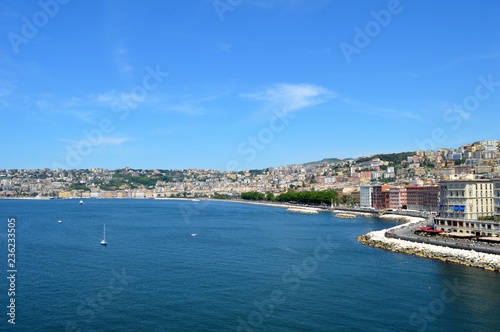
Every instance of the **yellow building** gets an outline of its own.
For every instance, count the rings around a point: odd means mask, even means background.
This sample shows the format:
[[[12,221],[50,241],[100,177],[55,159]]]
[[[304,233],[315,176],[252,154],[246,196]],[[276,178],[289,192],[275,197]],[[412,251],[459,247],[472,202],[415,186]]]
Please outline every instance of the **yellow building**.
[[[62,191],[64,192],[59,192],[58,194],[58,198],[69,198],[73,197],[73,196],[72,192],[66,191]]]

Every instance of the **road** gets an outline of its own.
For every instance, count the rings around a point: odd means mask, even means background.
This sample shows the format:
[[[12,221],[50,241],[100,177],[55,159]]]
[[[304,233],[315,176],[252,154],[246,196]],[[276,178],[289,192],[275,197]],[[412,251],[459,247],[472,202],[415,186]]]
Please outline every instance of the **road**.
[[[419,223],[405,226],[395,230],[391,230],[390,235],[392,237],[415,242],[425,243],[447,247],[470,250],[487,253],[500,254],[500,244],[494,244],[468,239],[463,239],[449,238],[438,235],[418,235],[413,232],[419,227],[429,225],[429,221],[426,220]]]

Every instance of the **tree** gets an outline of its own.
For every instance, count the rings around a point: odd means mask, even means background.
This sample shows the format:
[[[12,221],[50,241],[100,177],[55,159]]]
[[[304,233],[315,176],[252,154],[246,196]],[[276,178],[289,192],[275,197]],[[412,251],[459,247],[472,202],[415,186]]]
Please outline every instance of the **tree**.
[[[246,192],[241,194],[241,198],[245,200],[253,200],[258,201],[267,199],[266,198],[266,196],[262,193],[261,193],[253,191],[251,192]]]

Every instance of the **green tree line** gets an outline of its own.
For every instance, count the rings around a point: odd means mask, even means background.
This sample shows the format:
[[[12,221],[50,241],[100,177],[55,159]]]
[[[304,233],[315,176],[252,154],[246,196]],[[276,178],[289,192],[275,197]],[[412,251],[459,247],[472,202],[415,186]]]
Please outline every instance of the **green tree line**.
[[[339,203],[339,196],[337,192],[333,190],[326,190],[324,191],[305,191],[301,192],[289,191],[276,196],[272,193],[267,193],[267,194],[256,192],[255,191],[242,193],[241,196],[242,199],[246,200],[265,201],[263,200],[272,201],[285,202],[305,204],[314,204],[318,205],[323,204],[329,204],[333,201],[335,204]]]

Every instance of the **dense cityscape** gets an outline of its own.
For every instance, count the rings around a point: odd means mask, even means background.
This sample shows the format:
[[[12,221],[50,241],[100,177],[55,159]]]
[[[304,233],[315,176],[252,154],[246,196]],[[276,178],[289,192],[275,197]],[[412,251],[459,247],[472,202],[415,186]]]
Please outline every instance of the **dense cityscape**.
[[[145,170],[128,168],[109,170],[98,168],[74,170],[52,169],[34,170],[0,170],[0,197],[7,198],[57,199],[84,198],[131,198],[154,199],[183,198],[197,199],[204,198],[279,201],[342,206],[351,208],[372,209],[378,211],[392,210],[423,211],[437,215],[434,219],[434,230],[444,231],[460,236],[500,236],[500,199],[500,182],[498,178],[500,155],[499,148],[500,140],[485,140],[452,148],[440,148],[436,151],[423,151],[382,154],[354,159],[330,159],[304,164],[238,172],[194,169],[180,170]]]
[[[377,1],[293,0],[130,1],[8,0],[0,2],[2,45],[0,49],[0,107],[6,135],[1,144],[0,191],[2,266],[0,331],[212,331],[263,332],[312,331],[464,331],[487,332],[500,330],[500,138],[498,127],[500,100],[500,1]]]
[[[304,164],[238,172],[194,169],[180,170],[145,170],[128,168],[109,170],[98,168],[74,170],[23,170],[0,170],[0,198],[62,199],[79,198],[147,198],[151,199],[182,198],[206,198],[304,202],[316,204],[331,204],[379,210],[412,210],[439,213],[434,221],[437,229],[450,232],[487,236],[500,236],[500,201],[493,198],[500,197],[500,182],[497,178],[500,156],[498,140],[485,140],[452,148],[440,148],[436,151],[423,151],[382,154],[354,159],[330,159]],[[311,193],[326,192],[331,195],[316,196],[304,196],[302,201],[289,193]],[[482,222],[463,222],[466,220]]]
[[[349,203],[378,208],[402,208],[405,202],[393,200],[392,205],[389,195],[383,200],[376,199],[373,203],[366,201],[363,188],[379,184],[383,192],[399,192],[404,188],[426,187],[437,188],[438,181],[481,177],[492,178],[498,174],[498,163],[500,159],[499,140],[486,140],[460,146],[456,148],[440,148],[436,151],[422,151],[384,154],[354,159],[327,159],[306,164],[282,166],[260,170],[250,170],[238,172],[196,169],[178,170],[164,170],[160,169],[148,170],[126,168],[115,170],[109,170],[100,168],[64,170],[40,169],[33,170],[23,169],[0,170],[0,197],[9,198],[29,197],[36,198],[171,198],[175,197],[196,198],[239,198],[243,192],[253,191],[278,195],[288,191],[309,191],[336,190],[340,196],[351,195]],[[427,209],[435,209],[438,201],[432,201],[425,204]]]

